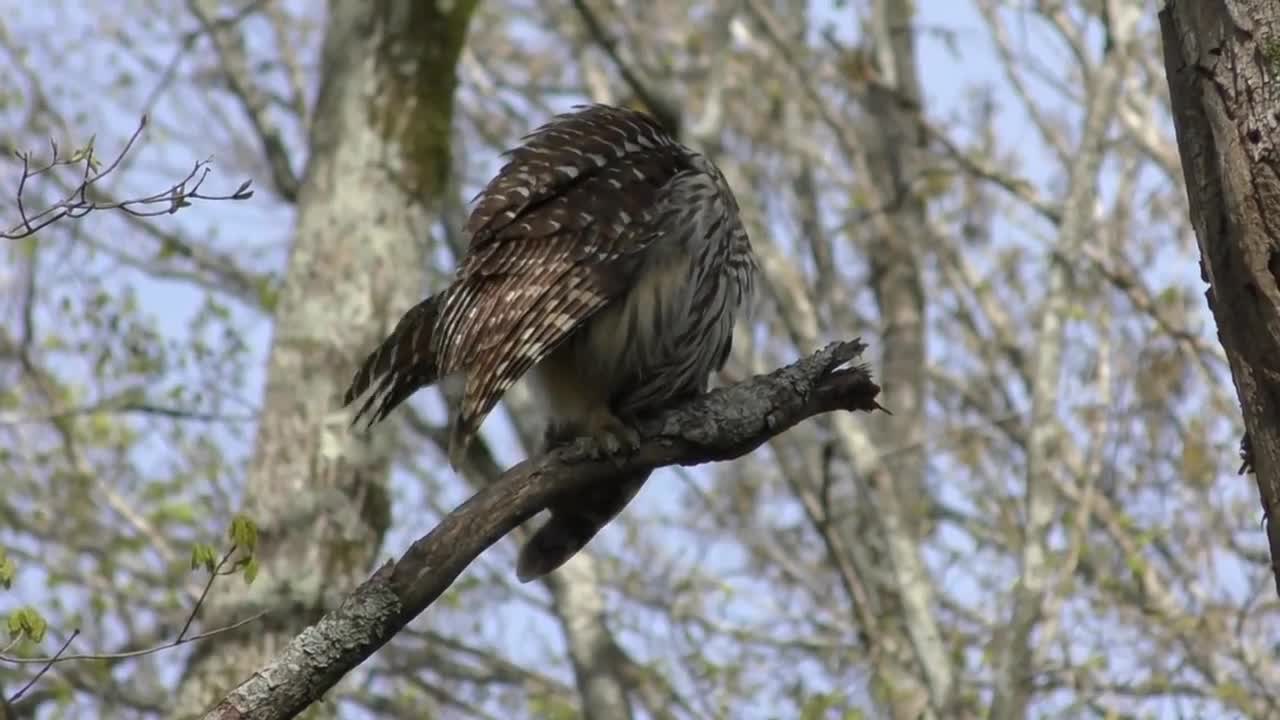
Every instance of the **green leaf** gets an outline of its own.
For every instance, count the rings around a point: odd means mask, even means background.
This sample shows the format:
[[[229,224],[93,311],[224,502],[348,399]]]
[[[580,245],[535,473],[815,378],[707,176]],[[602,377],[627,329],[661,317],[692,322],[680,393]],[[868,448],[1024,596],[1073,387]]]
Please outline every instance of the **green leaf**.
[[[829,711],[835,707],[840,700],[839,696],[833,693],[819,693],[809,697],[801,706],[801,720],[820,720],[828,715]]]
[[[5,590],[10,589],[15,578],[16,574],[16,566],[8,556],[4,548],[0,546],[0,584]]]
[[[68,159],[68,162],[73,163],[79,162],[87,159],[91,159],[96,139],[96,135],[91,137],[86,146],[76,149]]]
[[[161,504],[151,515],[155,521],[160,522],[194,523],[197,519],[197,513],[195,508],[191,503],[184,501],[174,501]]]
[[[273,312],[278,304],[279,296],[279,292],[273,278],[269,277],[264,277],[257,282],[257,291],[258,299],[263,309],[268,312]]]
[[[229,533],[230,540],[247,553],[252,554],[256,547],[258,531],[253,521],[243,514],[238,514],[232,518]]]
[[[42,642],[48,627],[47,622],[40,613],[30,606],[25,606],[12,612],[6,621],[10,639],[15,639],[20,635],[24,635],[34,643]]]
[[[243,577],[246,585],[251,585],[254,581],[258,573],[259,567],[257,559],[252,557],[244,564],[243,573]]]
[[[210,545],[203,543],[197,543],[192,547],[191,564],[191,569],[194,570],[202,568],[209,572],[213,572],[217,563],[217,558],[215,549]]]

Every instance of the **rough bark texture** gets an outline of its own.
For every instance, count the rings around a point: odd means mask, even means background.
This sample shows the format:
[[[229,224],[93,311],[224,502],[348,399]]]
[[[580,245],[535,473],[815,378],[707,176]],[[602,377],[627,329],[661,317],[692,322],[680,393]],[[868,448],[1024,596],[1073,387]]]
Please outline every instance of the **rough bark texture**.
[[[1276,584],[1280,594],[1280,490],[1280,4],[1270,0],[1179,0],[1169,2],[1160,14],[1166,66],[1179,149],[1187,188],[1191,218],[1201,251],[1203,275],[1210,286],[1207,295],[1232,372],[1252,450],[1251,459],[1261,497]]]
[[[546,506],[558,495],[571,493],[591,483],[607,482],[630,470],[727,460],[747,454],[775,435],[816,414],[841,410],[875,410],[878,390],[866,368],[845,366],[859,356],[865,346],[856,340],[830,346],[786,368],[709,393],[642,426],[643,445],[636,454],[617,460],[593,460],[591,448],[579,444],[521,463],[475,495],[414,544],[397,561],[387,563],[334,610],[297,636],[271,661],[243,682],[205,716],[206,720],[267,720],[296,717],[436,600],[480,553]]]
[[[336,0],[331,3],[323,57],[323,78],[312,125],[309,163],[299,188],[296,236],[277,314],[264,404],[246,488],[245,509],[260,525],[259,578],[247,592],[239,583],[223,583],[203,613],[207,623],[240,617],[255,609],[272,608],[268,623],[210,639],[192,658],[175,704],[175,716],[198,715],[250,672],[283,649],[294,635],[336,602],[367,573],[390,520],[387,492],[390,441],[376,446],[348,431],[346,415],[334,410],[357,359],[422,291],[428,217],[450,171],[449,143],[456,64],[474,2],[420,3],[407,0]]]

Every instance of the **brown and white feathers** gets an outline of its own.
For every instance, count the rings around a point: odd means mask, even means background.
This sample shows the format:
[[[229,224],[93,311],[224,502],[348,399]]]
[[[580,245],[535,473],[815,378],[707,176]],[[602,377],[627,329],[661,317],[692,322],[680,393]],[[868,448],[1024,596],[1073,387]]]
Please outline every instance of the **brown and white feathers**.
[[[715,166],[672,139],[650,116],[636,111],[593,104],[556,117],[524,138],[524,144],[506,153],[507,162],[479,195],[466,227],[471,243],[450,286],[412,309],[357,372],[343,400],[348,405],[372,386],[376,390],[356,415],[376,424],[417,389],[457,372],[465,375],[465,389],[452,432],[450,452],[454,459],[507,389],[602,308],[625,297],[647,260],[646,251],[686,235],[722,235],[734,242],[704,242],[694,271],[703,276],[724,265],[737,244],[746,256],[738,265],[736,296],[711,298],[729,318],[750,289],[753,261],[737,215],[737,205]],[[691,324],[681,339],[693,343],[699,327]],[[706,213],[702,206],[721,206]],[[690,278],[692,287],[703,278]]]
[[[410,310],[387,339],[364,362],[343,399],[347,405],[370,389],[375,390],[356,415],[377,423],[416,390],[447,376],[461,375],[465,385],[451,432],[450,457],[455,466],[473,434],[504,393],[531,370],[552,422],[580,427],[598,413],[635,417],[705,390],[709,374],[723,366],[729,351],[735,317],[751,295],[755,263],[734,196],[715,164],[677,142],[646,113],[592,104],[554,118],[505,155],[507,162],[478,196],[466,227],[471,242],[449,287]],[[609,500],[620,508],[629,498]]]

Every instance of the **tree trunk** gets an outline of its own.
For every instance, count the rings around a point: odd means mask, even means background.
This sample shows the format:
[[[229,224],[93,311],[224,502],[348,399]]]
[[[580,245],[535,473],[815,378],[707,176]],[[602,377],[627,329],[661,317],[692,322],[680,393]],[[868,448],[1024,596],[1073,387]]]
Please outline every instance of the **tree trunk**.
[[[877,663],[875,684],[893,719],[945,716],[953,683],[952,670],[936,622],[932,584],[921,555],[921,540],[926,537],[931,498],[926,485],[923,440],[925,436],[926,361],[925,292],[922,277],[923,252],[929,245],[929,223],[925,201],[911,189],[920,177],[925,141],[923,124],[924,110],[916,52],[913,3],[879,0],[873,6],[871,28],[875,66],[884,84],[870,87],[865,102],[871,121],[868,136],[878,149],[868,152],[868,164],[876,193],[871,205],[888,209],[877,217],[867,249],[871,284],[883,328],[883,353],[879,362],[883,390],[894,414],[873,416],[866,421],[883,462],[860,468],[859,474],[867,478],[873,500],[871,525],[879,525],[883,555],[877,558],[893,590],[879,605],[889,609],[889,630],[896,636],[883,642],[907,645],[918,669],[911,673],[891,662]],[[856,547],[861,539],[850,536],[849,547]],[[840,418],[836,426],[849,423],[847,418]]]
[[[427,225],[450,174],[450,138],[456,65],[475,0],[447,4],[406,0],[332,0],[324,46],[322,80],[311,129],[309,162],[299,190],[296,234],[278,310],[254,458],[248,472],[244,510],[260,525],[258,580],[249,589],[228,579],[217,584],[202,617],[212,625],[268,607],[274,611],[262,621],[200,643],[179,689],[175,712],[180,717],[201,711],[279,651],[299,631],[366,576],[390,521],[387,481],[391,441],[385,430],[368,439],[351,433],[338,401],[357,361],[422,293],[425,272]]]
[[[1054,573],[1049,537],[1059,502],[1053,482],[1062,465],[1057,449],[1065,432],[1058,410],[1063,393],[1063,365],[1068,345],[1066,329],[1072,310],[1086,290],[1073,280],[1071,259],[1081,257],[1088,235],[1096,229],[1093,207],[1098,196],[1099,175],[1106,157],[1106,145],[1132,53],[1134,38],[1141,11],[1124,0],[1109,0],[1103,11],[1107,13],[1111,32],[1109,45],[1088,81],[1088,98],[1078,140],[1068,172],[1068,190],[1062,206],[1063,218],[1045,276],[1046,284],[1031,372],[1031,421],[1027,433],[1028,448],[1023,533],[1018,581],[1014,589],[1013,608],[996,648],[995,678],[990,720],[1013,720],[1026,717],[1035,694],[1034,669],[1039,661],[1034,634],[1041,621]]]
[[[1191,219],[1201,252],[1202,274],[1211,287],[1206,294],[1232,371],[1250,446],[1247,459],[1257,476],[1278,594],[1280,590],[1280,529],[1276,516],[1280,509],[1280,4],[1272,0],[1171,0],[1160,13],[1166,67],[1178,144],[1188,195]]]

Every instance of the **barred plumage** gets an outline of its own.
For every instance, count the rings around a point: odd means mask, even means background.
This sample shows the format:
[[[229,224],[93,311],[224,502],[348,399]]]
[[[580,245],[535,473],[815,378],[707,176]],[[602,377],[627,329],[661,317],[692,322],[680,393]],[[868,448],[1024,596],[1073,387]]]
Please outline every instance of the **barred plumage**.
[[[464,390],[451,432],[450,457],[455,465],[484,418],[513,383],[528,373],[542,397],[550,422],[548,443],[594,434],[613,450],[633,440],[630,421],[706,390],[710,374],[724,365],[730,350],[735,317],[751,295],[755,262],[734,196],[715,164],[673,140],[649,115],[626,109],[591,104],[554,118],[505,155],[507,162],[478,197],[466,227],[471,242],[450,287],[411,309],[356,374],[344,400],[348,404],[373,387],[374,393],[355,416],[376,423],[416,390],[451,374],[464,377]],[[523,548],[517,571],[524,581],[549,573],[574,554],[636,494],[647,477],[646,472],[568,499],[551,508],[552,517]]]

